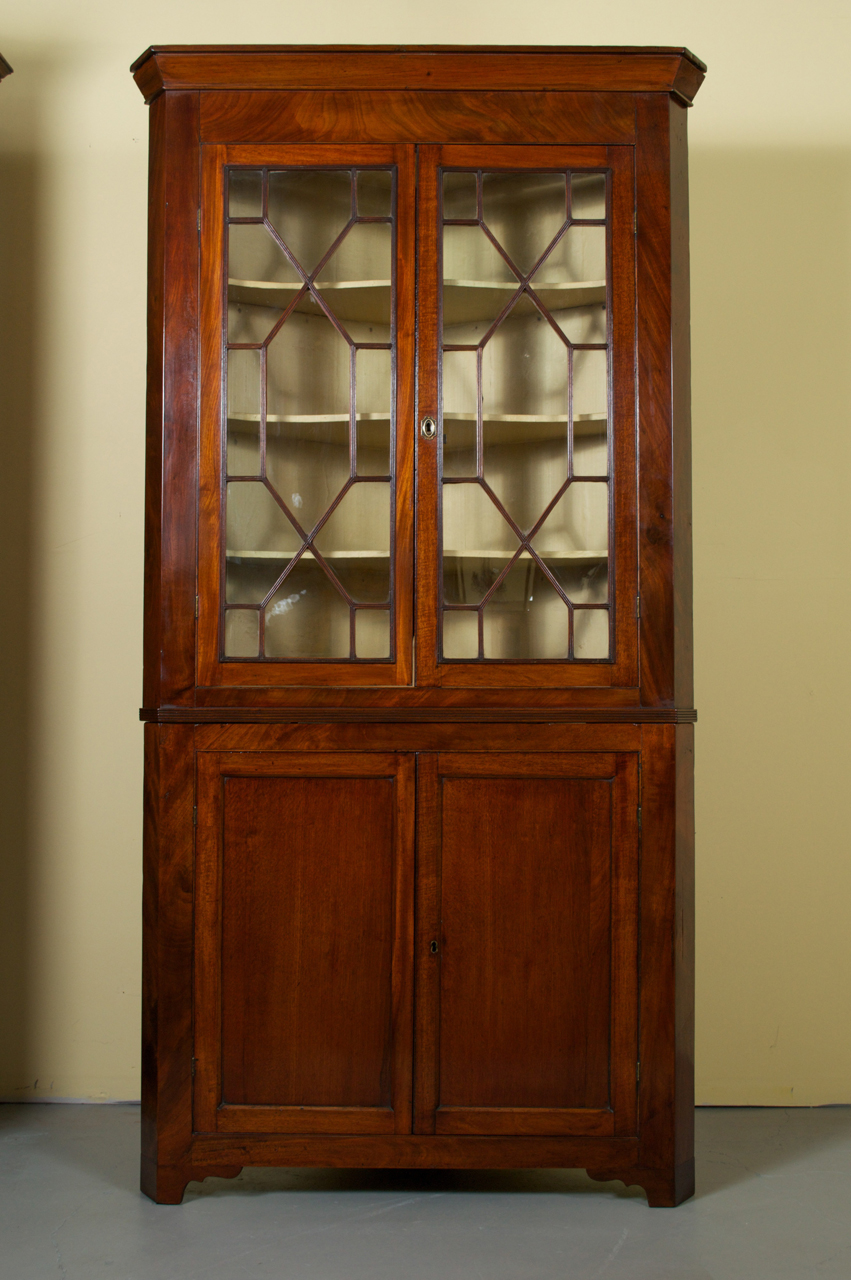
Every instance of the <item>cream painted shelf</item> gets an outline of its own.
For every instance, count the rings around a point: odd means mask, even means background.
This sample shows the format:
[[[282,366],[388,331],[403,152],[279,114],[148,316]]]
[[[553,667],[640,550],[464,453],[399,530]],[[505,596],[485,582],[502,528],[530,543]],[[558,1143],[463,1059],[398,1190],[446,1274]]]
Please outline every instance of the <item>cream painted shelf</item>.
[[[272,560],[289,561],[299,552],[295,551],[241,550],[227,549],[226,554],[227,559],[232,559],[256,561]],[[319,551],[323,559],[330,560],[338,559],[361,560],[389,560],[389,552],[373,550],[325,551]],[[315,559],[310,550],[303,553],[303,558]]]
[[[337,440],[318,441],[311,428],[328,424],[349,424],[350,418],[349,413],[301,414],[290,415],[267,413],[267,438],[272,441],[281,438],[276,428],[279,424],[292,428],[284,433],[285,440],[306,440],[324,447],[348,449],[348,433]],[[355,415],[359,447],[389,447],[390,413],[359,413]],[[228,434],[247,435],[256,435],[259,429],[260,414],[229,413],[228,418]]]
[[[569,420],[568,415],[541,415],[483,414],[483,423],[488,424],[486,444],[504,444],[534,442],[563,437]],[[608,424],[607,415],[581,414],[574,418],[574,437],[606,436]],[[456,413],[444,410],[443,421],[476,422],[476,415],[472,413]],[[466,441],[458,448],[468,448]]]
[[[328,296],[328,306],[339,319],[370,322],[389,326],[391,280],[379,280],[331,282],[316,282],[315,286],[318,292]],[[303,282],[278,282],[234,279],[228,279],[228,301],[260,306],[285,308],[290,305],[294,296],[305,287]],[[317,305],[308,294],[296,306],[296,311],[317,315]]]
[[[563,563],[599,562],[609,558],[606,550],[539,551],[538,555],[546,562]],[[274,560],[289,561],[298,551],[243,550],[227,549],[226,553],[227,559],[257,561]],[[472,550],[443,549],[443,558],[475,560],[496,559],[508,561],[516,551]],[[373,550],[319,551],[325,560],[340,559],[389,560],[389,552]],[[315,558],[308,549],[302,558]],[[530,557],[523,555],[521,561],[531,561]]]
[[[519,282],[482,281],[447,279],[443,283],[443,318],[445,327],[480,320],[490,322],[496,318],[494,308],[494,291],[504,294],[501,304],[505,304],[516,291]],[[606,280],[593,281],[532,284],[532,288],[549,310],[554,311],[606,302]]]

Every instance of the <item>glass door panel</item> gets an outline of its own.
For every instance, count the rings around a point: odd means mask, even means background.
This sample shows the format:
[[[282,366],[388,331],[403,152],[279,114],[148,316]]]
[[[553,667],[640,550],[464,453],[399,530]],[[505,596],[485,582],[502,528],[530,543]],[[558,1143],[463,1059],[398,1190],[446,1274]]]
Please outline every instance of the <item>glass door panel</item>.
[[[227,327],[222,658],[283,662],[391,662],[394,656],[395,348],[395,171],[392,167],[259,167],[227,170]]]
[[[439,181],[441,278],[441,546],[442,580],[439,652],[442,662],[609,662],[612,656],[610,538],[612,498],[610,432],[611,300],[608,174],[561,168],[534,170],[443,169]]]

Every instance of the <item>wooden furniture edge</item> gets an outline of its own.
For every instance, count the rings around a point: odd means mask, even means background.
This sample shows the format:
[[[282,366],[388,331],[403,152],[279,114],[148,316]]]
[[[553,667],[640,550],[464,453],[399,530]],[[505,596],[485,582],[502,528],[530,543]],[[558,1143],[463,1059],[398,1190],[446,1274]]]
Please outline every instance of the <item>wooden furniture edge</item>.
[[[664,91],[690,106],[706,74],[706,65],[684,46],[379,46],[150,46],[129,68],[148,104],[165,91],[177,89],[303,88],[340,87],[339,60],[358,58],[383,59],[385,69],[393,64],[404,72],[402,79],[382,76],[382,68],[374,65],[350,88],[405,88],[413,91],[464,86],[467,64],[472,88],[482,86],[483,59],[512,58],[516,75],[521,58],[535,59],[537,79],[544,68],[557,73],[552,89],[596,91],[604,86],[594,81],[594,63],[610,59],[633,67],[616,89],[625,93]],[[522,75],[515,80],[510,69],[490,88],[533,88]],[[454,63],[447,84],[432,79],[431,60]],[[239,72],[221,67],[222,60],[241,62]],[[327,83],[315,73],[316,64],[328,66]],[[276,66],[271,82],[257,74],[268,76],[270,66]]]
[[[338,722],[393,723],[468,722],[503,723],[507,722],[673,724],[696,723],[697,711],[693,708],[616,708],[610,709],[545,707],[532,709],[498,708],[368,708],[356,707],[335,708],[237,707],[229,708],[201,707],[140,708],[139,719],[146,723],[228,724],[233,723],[333,723]]]
[[[4,57],[0,54],[0,80],[13,73],[13,68]]]

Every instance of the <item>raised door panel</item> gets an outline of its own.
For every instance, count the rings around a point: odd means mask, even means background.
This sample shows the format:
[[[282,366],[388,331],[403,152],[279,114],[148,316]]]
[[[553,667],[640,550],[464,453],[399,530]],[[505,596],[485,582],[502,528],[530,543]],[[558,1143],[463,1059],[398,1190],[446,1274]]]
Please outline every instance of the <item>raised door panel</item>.
[[[208,1132],[373,1133],[410,1132],[414,757],[399,755],[288,755],[200,753],[198,769],[198,824],[196,877],[196,1038],[195,1129]]]
[[[633,153],[630,147],[464,146],[420,147],[419,192],[419,416],[436,420],[437,430],[419,435],[417,682],[448,687],[633,687],[637,684],[634,213]]]
[[[443,1134],[610,1135],[635,1133],[637,1021],[637,913],[636,756],[599,753],[568,755],[437,755],[419,757],[418,981],[416,1131]]]

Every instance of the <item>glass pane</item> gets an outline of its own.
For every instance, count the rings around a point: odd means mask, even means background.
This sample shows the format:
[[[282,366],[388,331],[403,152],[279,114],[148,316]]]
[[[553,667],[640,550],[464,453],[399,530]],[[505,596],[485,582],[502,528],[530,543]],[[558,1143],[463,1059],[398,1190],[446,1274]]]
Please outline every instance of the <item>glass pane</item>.
[[[227,604],[265,605],[263,625],[252,610],[224,611],[225,656],[243,656],[262,648],[261,659],[351,659],[359,642],[361,660],[390,656],[391,608],[351,611],[349,603],[390,605],[392,573],[392,420],[393,374],[392,170],[289,170],[268,170],[268,219],[288,248],[286,253],[265,224],[231,224],[229,231],[229,310],[227,475],[225,568]],[[229,185],[229,206],[261,216],[263,169]]]
[[[575,609],[574,614],[574,654],[576,658],[593,659],[605,659],[610,656],[609,625],[609,610],[587,610]]]
[[[380,603],[389,600],[390,584],[390,483],[360,483],[350,487],[316,537],[314,545],[326,560],[350,597],[355,601]]]
[[[355,618],[356,656],[361,659],[387,659],[390,655],[390,615],[388,611],[360,609],[356,611]]]
[[[290,572],[265,610],[265,654],[266,658],[312,659],[347,659],[350,655],[350,610],[344,599],[315,560],[302,557]]]
[[[608,603],[609,515],[607,232],[605,225],[573,225],[567,216],[572,198],[574,219],[605,220],[605,174],[487,173],[482,176],[482,220],[477,219],[475,174],[444,174],[444,218],[473,219],[479,225],[443,227],[443,476],[448,483],[476,476],[477,421],[481,422],[481,483],[443,484],[443,589],[446,604],[481,604],[485,659],[566,661],[572,657],[569,599],[584,605]],[[444,659],[471,660],[479,652],[474,623],[465,610],[444,614]],[[587,658],[599,640],[584,639],[574,656]],[[526,539],[541,556],[544,568],[530,553]],[[517,548],[522,552],[500,579]],[[522,289],[521,279],[529,274],[532,284]],[[586,630],[603,624],[582,620]]]
[[[520,529],[526,534],[532,529],[568,478],[567,423],[506,422],[486,420],[483,424],[483,470],[484,478]]]
[[[259,654],[259,612],[254,610],[240,609],[228,609],[225,614],[225,641],[224,652],[226,657],[238,657],[257,658]]]
[[[362,475],[389,475],[391,467],[390,444],[392,385],[392,352],[388,350],[363,349],[356,352],[357,461],[357,474]]]
[[[307,533],[313,529],[350,478],[349,424],[347,415],[340,415],[340,420],[269,423],[267,430],[266,469],[269,482]]]
[[[348,224],[353,214],[351,173],[347,170],[289,170],[269,172],[268,219],[307,274],[311,274]]]
[[[572,354],[573,400],[573,412],[577,433],[582,434],[585,427],[590,429],[595,422],[600,427],[607,418],[608,404],[608,369],[607,354],[606,350],[576,350]]]
[[[227,475],[231,477],[248,476],[261,476],[260,441],[260,423],[233,420],[228,424],[227,447]]]
[[[389,341],[389,327],[391,319],[391,264],[392,232],[388,223],[357,223],[349,232],[317,276],[317,287],[336,316],[341,320],[354,340],[366,342]]]
[[[228,290],[228,340],[232,343],[262,343],[284,311],[303,286],[303,280],[264,226],[257,224],[234,224],[229,227]]]
[[[484,609],[484,657],[505,660],[565,660],[569,652],[569,610],[550,582],[528,554],[524,553],[506,576]]]
[[[593,484],[576,481],[570,485],[532,541],[532,545],[570,600],[580,603],[605,603],[608,591],[608,485],[604,483]]]
[[[259,351],[239,349],[228,352],[228,388],[227,409],[228,417],[246,421],[260,422],[261,382],[261,356]]]
[[[564,173],[483,174],[483,215],[485,224],[522,274],[527,275],[566,222],[566,183]]]
[[[351,347],[321,310],[313,313],[297,311],[291,314],[269,345],[267,359],[267,412],[270,420],[291,421],[318,420],[329,415],[342,415],[347,421],[350,413]]]
[[[392,191],[392,176],[389,170],[362,170],[357,173],[357,211],[359,217],[389,217],[391,213]]]
[[[606,219],[606,179],[604,174],[590,174],[574,173],[571,178],[571,216],[575,219]]]
[[[445,172],[443,178],[443,216],[447,219],[476,219],[478,215],[477,210],[477,177],[475,173],[455,172]]]
[[[478,611],[453,611],[443,612],[443,654],[445,658],[459,660],[478,658]]]
[[[226,600],[230,603],[260,603],[301,545],[301,540],[287,517],[263,483],[246,481],[228,483],[226,508],[227,576]]]
[[[444,415],[443,424],[443,475],[449,477],[463,477],[474,478],[477,474],[476,445],[476,426],[475,415],[471,415],[466,419]]]
[[[228,208],[229,216],[243,218],[247,217],[258,218],[262,216],[262,170],[232,169],[229,172],[228,195]]]
[[[536,308],[525,315],[514,308],[482,349],[482,405],[485,416],[521,415],[527,419],[566,417],[568,410],[568,375],[569,349]]]
[[[478,343],[515,294],[520,282],[508,264],[479,226],[444,226],[443,251],[443,309],[444,341],[448,343],[473,345]]]
[[[532,282],[537,296],[572,343],[605,343],[607,339],[606,306],[606,227],[573,226],[569,228],[541,265]]]

